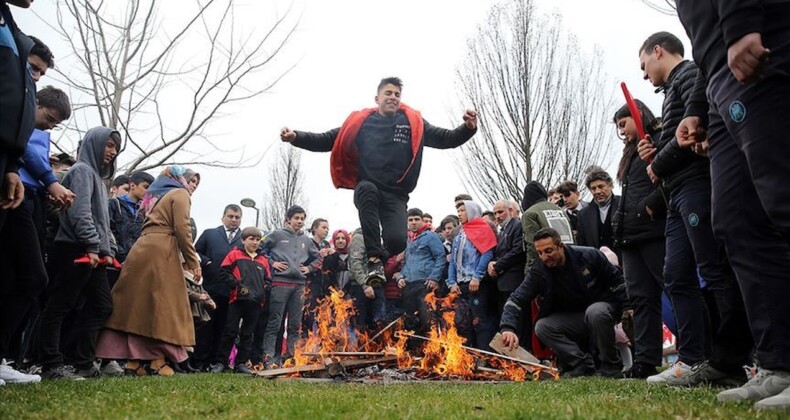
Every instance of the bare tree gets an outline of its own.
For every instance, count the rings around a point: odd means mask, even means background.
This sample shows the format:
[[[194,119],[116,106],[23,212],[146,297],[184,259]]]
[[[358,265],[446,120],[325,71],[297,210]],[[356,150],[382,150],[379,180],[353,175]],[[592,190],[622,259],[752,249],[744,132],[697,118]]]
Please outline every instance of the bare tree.
[[[235,26],[234,1],[198,0],[178,2],[180,15],[165,18],[158,15],[160,3],[156,0],[129,0],[122,2],[95,0],[60,0],[57,4],[57,24],[52,26],[70,46],[75,65],[64,66],[60,76],[77,94],[73,105],[77,114],[69,128],[79,136],[91,125],[101,124],[121,131],[126,136],[125,171],[152,169],[167,163],[184,163],[237,168],[251,162],[242,149],[233,150],[237,156],[228,160],[229,149],[221,147],[212,140],[207,128],[225,112],[228,105],[245,101],[270,90],[292,67],[275,65],[275,61],[293,35],[299,21],[290,6],[281,13],[273,11],[271,20],[262,19],[252,33],[241,33]],[[74,137],[66,134],[54,147],[66,151],[70,147],[61,143]]]
[[[262,218],[262,227],[267,231],[273,230],[282,227],[287,209],[293,205],[299,205],[306,208],[307,202],[303,189],[304,173],[301,168],[301,152],[297,149],[283,143],[280,147],[278,159],[270,168],[269,179],[270,184],[261,206]]]
[[[641,0],[643,3],[652,9],[666,15],[676,15],[677,11],[676,2],[673,0]]]
[[[612,94],[599,59],[585,55],[575,38],[562,27],[558,16],[538,16],[530,0],[512,0],[492,7],[487,19],[468,43],[469,53],[456,72],[461,104],[474,107],[479,113],[480,127],[476,138],[462,148],[457,168],[466,186],[489,204],[506,197],[520,198],[526,182],[536,180],[548,187],[563,179],[578,177],[590,164],[603,164],[606,145],[605,127],[610,115]]]

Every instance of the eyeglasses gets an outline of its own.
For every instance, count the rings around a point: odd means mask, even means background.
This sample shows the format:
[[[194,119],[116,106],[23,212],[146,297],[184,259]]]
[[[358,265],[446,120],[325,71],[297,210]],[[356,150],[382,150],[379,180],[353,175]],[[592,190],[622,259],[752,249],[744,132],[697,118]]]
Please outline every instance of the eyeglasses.
[[[51,128],[54,129],[60,128],[60,124],[62,120],[56,118],[50,114],[48,108],[44,107],[41,107],[43,111],[45,117]]]

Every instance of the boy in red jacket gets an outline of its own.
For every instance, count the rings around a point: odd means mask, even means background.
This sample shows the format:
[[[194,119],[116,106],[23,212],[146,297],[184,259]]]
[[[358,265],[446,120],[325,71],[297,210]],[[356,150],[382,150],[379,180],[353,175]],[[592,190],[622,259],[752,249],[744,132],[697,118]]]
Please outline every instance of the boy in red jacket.
[[[271,286],[271,276],[269,263],[266,257],[258,253],[259,244],[262,236],[260,230],[255,227],[247,227],[242,230],[242,245],[231,250],[225,258],[221,265],[221,278],[233,286],[230,296],[227,319],[221,341],[219,358],[214,362],[224,366],[228,363],[233,343],[239,334],[239,339],[234,371],[238,373],[249,374],[253,373],[248,364],[250,357],[252,340],[259,314],[266,300],[266,295]]]

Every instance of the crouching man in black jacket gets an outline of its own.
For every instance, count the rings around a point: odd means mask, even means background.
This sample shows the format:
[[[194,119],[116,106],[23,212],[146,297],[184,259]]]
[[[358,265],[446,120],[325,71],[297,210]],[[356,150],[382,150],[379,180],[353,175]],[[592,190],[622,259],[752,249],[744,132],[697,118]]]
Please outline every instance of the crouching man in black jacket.
[[[588,376],[596,373],[596,368],[587,343],[593,342],[600,361],[599,376],[622,377],[622,363],[615,345],[614,327],[620,317],[626,298],[623,276],[598,249],[564,245],[558,232],[551,228],[542,228],[534,236],[534,241],[540,260],[531,267],[521,285],[513,292],[505,305],[500,325],[505,344],[511,347],[518,346],[518,338],[515,332],[520,330],[519,319],[521,310],[530,310],[530,302],[538,296],[543,297],[534,331],[543,344],[551,348],[557,353],[560,368],[565,377]]]

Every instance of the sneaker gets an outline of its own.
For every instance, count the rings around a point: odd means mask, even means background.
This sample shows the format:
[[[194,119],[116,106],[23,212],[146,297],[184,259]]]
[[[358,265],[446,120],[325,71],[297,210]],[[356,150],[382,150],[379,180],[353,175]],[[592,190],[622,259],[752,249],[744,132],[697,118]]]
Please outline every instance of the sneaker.
[[[98,378],[102,376],[101,370],[94,364],[91,364],[89,367],[77,369],[75,374],[82,377],[86,379]]]
[[[646,379],[651,376],[658,374],[655,366],[643,363],[635,363],[631,368],[625,371],[623,375],[624,379]]]
[[[124,370],[117,361],[113,360],[103,366],[100,371],[102,376],[119,377],[124,375]]]
[[[368,261],[368,273],[366,279],[366,285],[375,286],[383,284],[386,280],[383,268],[383,264],[381,260],[379,260],[376,262]]]
[[[757,401],[767,399],[783,392],[790,386],[790,372],[774,371],[766,369],[760,369],[754,377],[741,387],[727,390],[720,392],[717,396],[718,402],[743,401]]]
[[[651,376],[647,377],[646,382],[652,384],[666,384],[668,379],[673,377],[677,378],[689,373],[691,370],[690,366],[680,361],[677,361],[662,372]]]
[[[212,373],[221,373],[224,371],[225,367],[223,364],[219,363],[213,363],[210,365],[209,372]]]
[[[4,359],[0,364],[0,378],[4,383],[13,384],[36,383],[41,382],[41,377],[38,375],[31,375],[15,370]]]
[[[53,380],[59,380],[64,379],[68,380],[81,381],[85,380],[85,378],[76,374],[76,370],[73,366],[69,365],[63,365],[50,369],[46,370],[41,374],[42,379]]]
[[[254,373],[247,364],[237,364],[235,367],[234,372],[237,373],[242,374],[251,375]]]
[[[785,390],[778,394],[759,401],[754,405],[754,409],[765,410],[773,410],[786,409],[790,408],[790,387],[785,389]]]
[[[692,387],[697,387],[707,385],[730,387],[735,387],[743,385],[746,381],[745,373],[741,371],[737,374],[732,374],[714,368],[707,360],[694,365],[689,373],[678,377],[671,377],[667,379],[667,384],[671,386]]]

